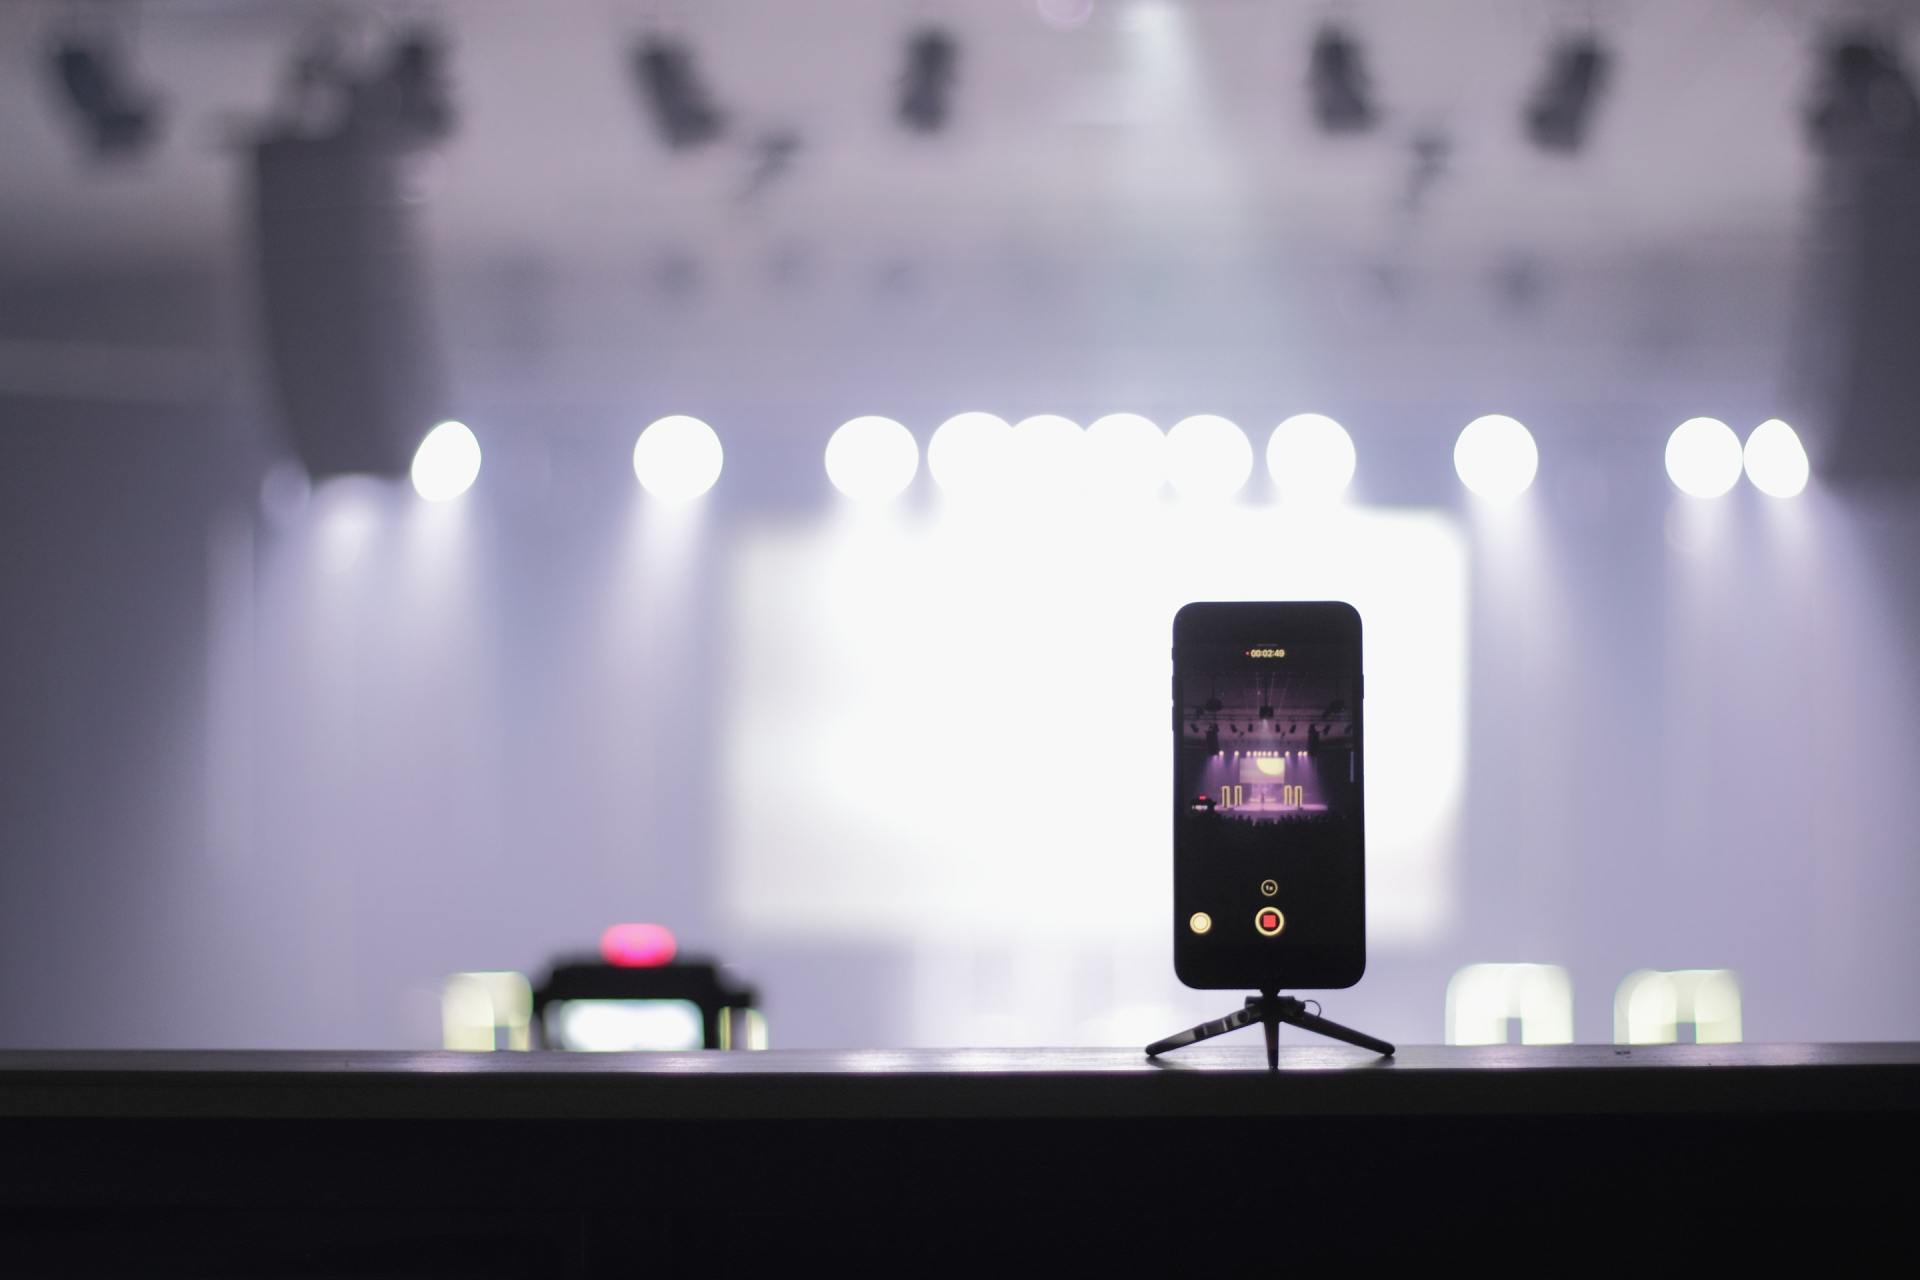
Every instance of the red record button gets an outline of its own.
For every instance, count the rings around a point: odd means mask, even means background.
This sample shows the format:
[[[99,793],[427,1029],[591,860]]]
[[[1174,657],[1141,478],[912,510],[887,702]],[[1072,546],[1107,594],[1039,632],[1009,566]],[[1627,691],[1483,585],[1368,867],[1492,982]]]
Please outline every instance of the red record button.
[[[1272,907],[1262,907],[1257,911],[1255,921],[1256,930],[1265,937],[1276,937],[1283,929],[1285,923],[1283,913]]]

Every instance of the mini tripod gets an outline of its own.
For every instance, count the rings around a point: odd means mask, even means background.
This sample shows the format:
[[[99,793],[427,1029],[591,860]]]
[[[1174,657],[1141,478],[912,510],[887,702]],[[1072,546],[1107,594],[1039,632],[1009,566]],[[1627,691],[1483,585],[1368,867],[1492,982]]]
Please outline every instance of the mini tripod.
[[[1144,1052],[1151,1057],[1239,1029],[1257,1022],[1263,1024],[1269,1069],[1277,1069],[1279,1025],[1286,1023],[1390,1057],[1396,1051],[1393,1045],[1306,1011],[1306,1003],[1296,998],[1281,996],[1273,991],[1264,991],[1258,996],[1248,996],[1242,1008],[1220,1019],[1209,1021],[1150,1044]]]

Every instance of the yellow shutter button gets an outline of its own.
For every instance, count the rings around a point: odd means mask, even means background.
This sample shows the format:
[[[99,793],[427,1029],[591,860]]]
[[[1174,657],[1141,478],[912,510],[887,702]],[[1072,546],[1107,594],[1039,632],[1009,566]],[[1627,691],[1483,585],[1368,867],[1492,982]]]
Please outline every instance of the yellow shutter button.
[[[1285,925],[1284,915],[1277,909],[1270,906],[1260,908],[1255,915],[1255,928],[1261,935],[1271,938],[1281,933]]]

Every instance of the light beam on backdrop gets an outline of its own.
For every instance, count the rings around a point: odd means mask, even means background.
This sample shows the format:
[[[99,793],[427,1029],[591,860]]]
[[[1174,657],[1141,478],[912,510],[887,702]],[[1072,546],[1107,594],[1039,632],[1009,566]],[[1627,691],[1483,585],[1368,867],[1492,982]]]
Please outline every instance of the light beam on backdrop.
[[[446,421],[429,431],[415,453],[410,470],[412,485],[419,496],[430,502],[445,502],[461,496],[475,483],[482,465],[482,452],[474,433],[465,425],[457,421]]]
[[[883,501],[898,496],[910,484],[919,467],[919,448],[910,431],[899,422],[882,416],[861,416],[848,421],[836,430],[826,446],[824,465],[830,481],[840,493],[859,501]]]
[[[1536,478],[1539,450],[1525,425],[1510,417],[1496,414],[1476,418],[1463,429],[1455,444],[1453,458],[1455,470],[1464,485],[1477,496],[1497,502],[1511,501],[1527,490]]]
[[[675,504],[693,500],[710,490],[721,474],[725,454],[716,432],[701,419],[684,415],[672,415],[658,419],[641,432],[633,451],[633,467],[637,478],[650,495]]]
[[[346,576],[371,557],[385,524],[389,494],[382,482],[366,476],[348,475],[329,478],[315,487],[308,510],[311,514],[311,544],[320,577]]]
[[[1743,463],[1747,478],[1762,492],[1774,498],[1790,498],[1798,495],[1806,488],[1810,473],[1808,456],[1793,428],[1781,419],[1771,419],[1754,428],[1743,449]]]
[[[1743,470],[1743,452],[1737,436],[1724,422],[1709,417],[1695,417],[1684,422],[1670,435],[1665,452],[1665,466],[1670,479],[1682,492],[1697,498],[1715,498],[1725,495],[1737,482]]]
[[[1338,422],[1323,414],[1305,413],[1291,416],[1278,425],[1269,438],[1266,453],[1267,468],[1282,497],[1294,501],[1327,501],[1339,497],[1348,487],[1356,470],[1356,452],[1350,436]]]
[[[1215,415],[1195,415],[1177,422],[1165,439],[1169,479],[1182,498],[1199,501],[1227,500],[1243,488],[1252,471],[1254,452],[1243,431],[1229,419]]]

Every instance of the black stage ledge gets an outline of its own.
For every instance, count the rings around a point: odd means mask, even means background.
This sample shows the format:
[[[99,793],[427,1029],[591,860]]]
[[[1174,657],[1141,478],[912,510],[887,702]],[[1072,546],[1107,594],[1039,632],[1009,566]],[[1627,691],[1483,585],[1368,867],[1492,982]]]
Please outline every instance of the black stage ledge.
[[[1134,1263],[1168,1256],[1207,1266],[1449,1251],[1457,1260],[1518,1267],[1769,1258],[1794,1244],[1841,1256],[1904,1240],[1919,1181],[1920,1045],[1405,1048],[1394,1061],[1339,1047],[1290,1047],[1270,1074],[1255,1043],[1192,1047],[1151,1063],[1136,1050],[857,1051],[655,1055],[254,1052],[0,1052],[0,1274],[629,1275],[662,1263],[721,1267],[746,1255],[886,1253],[904,1268],[981,1253]]]

